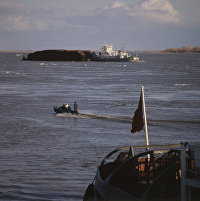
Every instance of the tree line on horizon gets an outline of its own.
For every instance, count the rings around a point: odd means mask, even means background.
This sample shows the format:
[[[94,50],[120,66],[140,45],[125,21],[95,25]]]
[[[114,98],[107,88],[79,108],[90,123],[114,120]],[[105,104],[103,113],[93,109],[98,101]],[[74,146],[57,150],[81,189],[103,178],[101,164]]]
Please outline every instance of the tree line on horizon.
[[[173,53],[200,53],[200,46],[193,47],[189,46],[185,47],[177,48],[169,48],[162,51],[162,52]]]

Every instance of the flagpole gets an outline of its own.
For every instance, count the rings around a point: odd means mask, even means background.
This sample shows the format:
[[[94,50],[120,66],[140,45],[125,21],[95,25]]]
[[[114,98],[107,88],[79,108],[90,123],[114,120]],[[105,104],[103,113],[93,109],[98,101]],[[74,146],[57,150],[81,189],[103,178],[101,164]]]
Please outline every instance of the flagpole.
[[[144,87],[143,85],[141,89],[142,91],[142,95],[143,107],[144,119],[145,129],[146,141],[146,145],[149,146],[148,131],[147,127],[146,112],[145,104],[144,95]]]

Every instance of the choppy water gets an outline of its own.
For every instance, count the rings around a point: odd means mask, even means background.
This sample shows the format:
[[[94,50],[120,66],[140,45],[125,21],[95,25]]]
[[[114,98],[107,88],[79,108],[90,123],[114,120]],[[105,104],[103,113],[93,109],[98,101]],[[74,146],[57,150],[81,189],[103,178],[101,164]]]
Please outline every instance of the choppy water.
[[[145,143],[145,133],[130,134],[131,126],[130,121],[120,121],[120,118],[131,118],[139,102],[140,88],[144,84],[150,144],[157,144],[178,143],[182,141],[188,141],[200,140],[200,54],[139,54],[140,59],[146,61],[141,63],[67,62],[48,62],[20,61],[22,55],[18,56],[14,53],[0,53],[0,60],[0,170],[0,200],[58,200],[77,201],[82,200],[85,189],[92,180],[95,174],[97,166],[106,154],[119,146],[124,146],[132,144],[136,145]],[[78,101],[80,112],[92,114],[103,115],[107,118],[74,118],[64,115],[54,115],[53,106],[59,106],[65,103],[73,104],[74,100]],[[118,120],[108,119],[115,116]]]

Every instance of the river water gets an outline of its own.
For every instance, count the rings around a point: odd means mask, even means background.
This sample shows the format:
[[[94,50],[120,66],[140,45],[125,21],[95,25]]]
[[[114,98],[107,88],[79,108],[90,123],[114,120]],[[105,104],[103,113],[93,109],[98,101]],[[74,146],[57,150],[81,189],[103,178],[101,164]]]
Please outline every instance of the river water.
[[[142,53],[138,55],[143,62],[138,63],[114,62],[57,62],[21,61],[22,56],[27,56],[23,53],[0,53],[0,151],[0,200],[39,200],[80,201],[89,183],[93,180],[97,167],[105,155],[114,149],[120,146],[145,144],[145,132],[131,134],[131,121],[119,121],[125,117],[132,118],[133,114],[137,107],[139,101],[141,86],[144,86],[147,117],[150,144],[158,144],[179,143],[183,141],[200,141],[200,54],[162,54]],[[97,115],[105,115],[103,119],[75,116],[55,115],[53,107],[67,103],[72,106],[75,99],[78,103],[80,112]],[[117,117],[117,121],[109,117]]]

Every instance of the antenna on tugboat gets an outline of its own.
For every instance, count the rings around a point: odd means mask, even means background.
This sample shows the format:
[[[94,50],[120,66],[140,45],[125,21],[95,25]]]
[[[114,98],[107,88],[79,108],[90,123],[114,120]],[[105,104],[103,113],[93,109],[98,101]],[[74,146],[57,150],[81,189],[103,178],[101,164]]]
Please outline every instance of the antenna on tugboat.
[[[146,112],[145,104],[144,93],[144,86],[141,87],[142,96],[142,100],[143,104],[141,105],[143,105],[143,109],[144,121],[145,131],[146,141],[146,145],[149,146],[148,131],[147,127]]]

